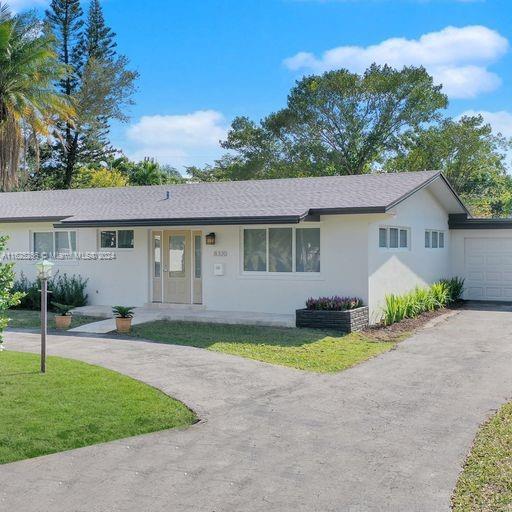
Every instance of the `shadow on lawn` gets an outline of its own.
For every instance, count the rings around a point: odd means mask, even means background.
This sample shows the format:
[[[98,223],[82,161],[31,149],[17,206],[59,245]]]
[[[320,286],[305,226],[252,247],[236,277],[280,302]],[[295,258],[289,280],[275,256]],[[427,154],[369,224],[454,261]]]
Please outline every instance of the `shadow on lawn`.
[[[297,347],[318,342],[327,337],[339,337],[344,335],[331,331],[277,327],[236,325],[169,321],[162,320],[133,326],[131,336],[142,339],[146,339],[162,343],[190,346],[201,348],[207,348],[217,343],[239,343],[257,345],[270,345],[286,347]]]

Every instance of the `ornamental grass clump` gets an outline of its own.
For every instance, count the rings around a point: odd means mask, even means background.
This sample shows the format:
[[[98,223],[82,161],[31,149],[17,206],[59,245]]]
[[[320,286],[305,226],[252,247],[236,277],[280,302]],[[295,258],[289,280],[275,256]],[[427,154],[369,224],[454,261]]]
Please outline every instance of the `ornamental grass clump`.
[[[334,311],[343,311],[355,309],[363,306],[363,302],[361,299],[354,297],[347,297],[333,296],[329,297],[309,298],[306,302],[306,308],[309,310]]]
[[[385,297],[385,304],[383,318],[383,324],[390,325],[399,322],[407,318],[413,318],[427,311],[433,311],[444,307],[460,300],[463,292],[464,280],[458,277],[450,279],[444,279],[427,287],[417,287],[411,292],[401,295],[390,294]]]

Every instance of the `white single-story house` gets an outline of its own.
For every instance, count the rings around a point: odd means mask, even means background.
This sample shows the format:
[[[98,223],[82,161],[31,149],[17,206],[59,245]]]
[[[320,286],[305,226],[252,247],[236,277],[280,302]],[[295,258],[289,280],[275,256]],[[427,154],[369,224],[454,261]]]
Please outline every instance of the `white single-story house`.
[[[202,305],[205,310],[289,314],[303,306],[307,298],[330,295],[357,296],[369,305],[371,320],[380,318],[385,294],[405,292],[445,277],[458,276],[466,279],[465,299],[512,301],[512,220],[473,219],[444,176],[439,171],[210,183],[101,189],[59,190],[0,194],[0,232],[9,236],[8,254],[15,262],[16,271],[35,278],[34,258],[53,253],[58,271],[87,277],[90,304],[139,306],[154,303]]]

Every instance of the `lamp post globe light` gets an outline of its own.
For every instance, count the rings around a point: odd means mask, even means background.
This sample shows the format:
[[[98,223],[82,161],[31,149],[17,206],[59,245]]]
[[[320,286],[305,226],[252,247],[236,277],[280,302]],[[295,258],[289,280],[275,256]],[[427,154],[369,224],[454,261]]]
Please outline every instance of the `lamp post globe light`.
[[[46,346],[47,324],[47,306],[48,284],[48,280],[51,276],[53,263],[45,259],[44,259],[36,263],[36,267],[41,284],[41,362],[41,373],[45,373],[46,369]]]

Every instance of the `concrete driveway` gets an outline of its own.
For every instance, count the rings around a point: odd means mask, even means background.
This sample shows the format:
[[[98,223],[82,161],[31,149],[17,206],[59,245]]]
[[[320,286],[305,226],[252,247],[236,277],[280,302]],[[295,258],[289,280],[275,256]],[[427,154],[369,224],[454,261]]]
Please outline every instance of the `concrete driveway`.
[[[440,512],[449,510],[451,492],[479,424],[512,395],[512,308],[497,310],[466,310],[432,328],[424,329],[396,349],[337,375],[316,375],[193,348],[129,341],[52,336],[49,341],[50,353],[106,366],[147,382],[182,400],[197,411],[203,421],[187,430],[156,433],[21,462],[0,466],[0,511],[105,512],[124,511],[149,512],[347,511]],[[12,350],[37,351],[37,339],[34,335],[9,333],[6,346]]]

